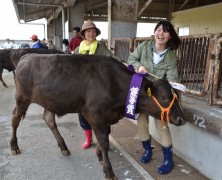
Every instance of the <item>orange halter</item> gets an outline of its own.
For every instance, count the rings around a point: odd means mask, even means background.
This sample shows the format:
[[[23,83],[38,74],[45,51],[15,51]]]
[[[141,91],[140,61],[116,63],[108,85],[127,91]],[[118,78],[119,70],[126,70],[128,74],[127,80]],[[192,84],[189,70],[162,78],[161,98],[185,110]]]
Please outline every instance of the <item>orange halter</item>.
[[[173,97],[173,98],[170,104],[167,108],[163,108],[155,97],[153,95],[152,97],[156,103],[160,108],[162,112],[161,113],[161,118],[163,129],[167,128],[166,127],[164,123],[164,115],[166,111],[167,119],[168,124],[169,122],[169,113],[172,106],[176,98],[177,99],[178,99],[176,94],[174,92]]]

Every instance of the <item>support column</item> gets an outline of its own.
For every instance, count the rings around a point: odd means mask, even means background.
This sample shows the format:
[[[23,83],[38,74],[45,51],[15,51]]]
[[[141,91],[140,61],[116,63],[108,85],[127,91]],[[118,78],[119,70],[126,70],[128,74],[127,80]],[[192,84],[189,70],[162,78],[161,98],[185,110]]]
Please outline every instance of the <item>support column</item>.
[[[82,12],[85,12],[85,1],[77,3],[76,3],[74,7],[69,8],[69,14],[68,18],[69,24],[68,22],[69,26],[69,39],[73,37],[72,29],[77,26],[81,29],[82,25],[84,22],[84,13]]]
[[[110,44],[112,48],[114,45],[114,38],[132,38],[136,37],[137,24],[138,4],[138,0],[108,0],[108,32],[108,42],[109,40],[108,45]]]

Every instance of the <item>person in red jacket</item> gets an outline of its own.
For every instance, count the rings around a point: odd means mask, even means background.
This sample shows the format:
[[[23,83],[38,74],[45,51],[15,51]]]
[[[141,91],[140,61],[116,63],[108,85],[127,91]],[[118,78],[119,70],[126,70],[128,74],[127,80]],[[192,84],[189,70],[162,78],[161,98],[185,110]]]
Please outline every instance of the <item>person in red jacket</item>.
[[[80,30],[80,28],[78,27],[74,27],[73,30],[74,37],[71,39],[69,46],[69,52],[73,53],[73,52],[76,48],[77,47],[79,46],[83,39],[79,34]]]

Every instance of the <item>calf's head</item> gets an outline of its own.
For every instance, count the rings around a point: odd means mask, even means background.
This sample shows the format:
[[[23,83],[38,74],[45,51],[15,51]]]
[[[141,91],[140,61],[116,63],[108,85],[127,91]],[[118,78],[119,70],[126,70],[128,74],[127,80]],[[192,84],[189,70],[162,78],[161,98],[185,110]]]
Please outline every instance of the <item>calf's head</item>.
[[[164,121],[168,121],[168,122],[177,126],[183,125],[186,122],[180,104],[179,100],[179,96],[169,83],[167,80],[164,80],[160,79],[154,82],[145,81],[145,82],[142,87],[145,92],[141,93],[144,94],[141,96],[149,96],[149,98],[146,97],[139,100],[139,104],[142,105],[146,112],[151,113],[149,114],[155,118],[160,119],[161,119],[163,123],[163,127],[165,127],[164,122]]]

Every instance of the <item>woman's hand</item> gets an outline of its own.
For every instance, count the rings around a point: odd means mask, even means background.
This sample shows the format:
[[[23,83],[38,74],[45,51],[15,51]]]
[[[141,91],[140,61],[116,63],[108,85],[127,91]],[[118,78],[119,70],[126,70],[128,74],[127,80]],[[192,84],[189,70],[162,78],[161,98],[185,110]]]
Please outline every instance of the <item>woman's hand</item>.
[[[138,73],[140,73],[144,74],[148,73],[148,70],[143,66],[139,66],[139,68],[137,70]]]

